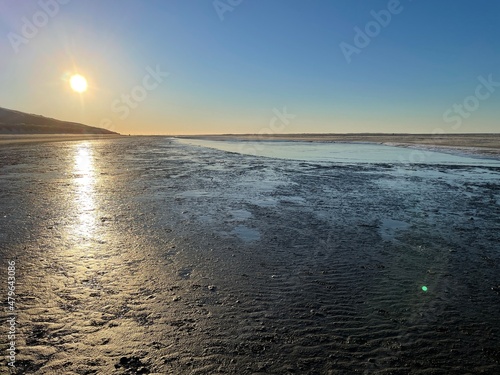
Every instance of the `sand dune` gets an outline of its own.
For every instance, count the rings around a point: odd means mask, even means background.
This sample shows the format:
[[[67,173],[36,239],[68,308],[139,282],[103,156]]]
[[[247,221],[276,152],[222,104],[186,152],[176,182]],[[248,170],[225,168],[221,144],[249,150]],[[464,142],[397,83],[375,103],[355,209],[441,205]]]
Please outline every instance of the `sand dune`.
[[[118,134],[109,130],[85,125],[78,123],[58,120],[41,116],[3,108],[0,108],[0,134],[77,134],[81,135],[88,134]]]

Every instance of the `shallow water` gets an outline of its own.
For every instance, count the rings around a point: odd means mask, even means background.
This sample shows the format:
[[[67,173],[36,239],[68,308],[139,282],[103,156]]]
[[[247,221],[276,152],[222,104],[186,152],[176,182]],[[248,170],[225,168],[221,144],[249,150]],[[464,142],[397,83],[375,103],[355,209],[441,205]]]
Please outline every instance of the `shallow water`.
[[[377,144],[357,143],[333,143],[311,142],[271,141],[219,141],[192,139],[178,139],[179,143],[217,149],[225,151],[258,156],[315,162],[356,163],[428,164],[479,166],[500,166],[500,161],[491,158],[473,157],[469,155],[461,155],[427,150],[398,147]]]

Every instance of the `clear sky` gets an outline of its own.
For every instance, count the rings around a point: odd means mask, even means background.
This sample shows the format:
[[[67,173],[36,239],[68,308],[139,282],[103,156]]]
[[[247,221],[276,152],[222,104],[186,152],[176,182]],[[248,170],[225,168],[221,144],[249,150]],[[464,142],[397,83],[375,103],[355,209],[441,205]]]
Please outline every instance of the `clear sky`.
[[[355,132],[499,132],[500,98],[500,2],[492,0],[372,0],[141,0],[0,0],[0,106],[111,129],[125,134],[197,134],[274,132],[289,133],[320,132],[342,133]],[[76,72],[88,80],[88,90],[80,94],[71,90],[68,80]]]

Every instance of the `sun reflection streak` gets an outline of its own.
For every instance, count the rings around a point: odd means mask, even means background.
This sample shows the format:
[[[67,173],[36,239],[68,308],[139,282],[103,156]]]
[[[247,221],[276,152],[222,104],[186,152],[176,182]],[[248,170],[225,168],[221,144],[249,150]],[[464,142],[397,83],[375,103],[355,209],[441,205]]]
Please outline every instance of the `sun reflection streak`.
[[[76,188],[76,192],[74,200],[75,206],[75,210],[78,216],[77,226],[75,230],[75,235],[86,237],[92,235],[96,227],[95,182],[95,176],[94,159],[92,149],[89,143],[81,143],[76,149],[73,172],[74,176],[74,183]]]

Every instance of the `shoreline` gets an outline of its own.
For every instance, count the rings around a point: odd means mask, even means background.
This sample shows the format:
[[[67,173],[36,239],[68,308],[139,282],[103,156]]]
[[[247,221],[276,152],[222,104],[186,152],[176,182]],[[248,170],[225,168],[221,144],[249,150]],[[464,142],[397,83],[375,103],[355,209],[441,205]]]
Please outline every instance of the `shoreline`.
[[[0,146],[10,145],[29,144],[36,143],[53,142],[70,141],[93,140],[111,139],[114,138],[123,137],[122,135],[114,134],[105,135],[103,134],[14,134],[10,135],[4,134],[0,134]]]
[[[171,136],[167,135],[149,136],[182,139],[198,139],[212,141],[236,141],[259,142],[296,142],[327,143],[376,144],[395,147],[410,148],[417,150],[439,152],[470,156],[476,156],[496,159],[500,158],[500,134],[454,134],[437,136],[421,134],[279,134],[269,135],[247,134],[226,134],[222,135],[177,135]],[[116,134],[7,134],[0,134],[0,146],[53,142],[112,139],[125,136]],[[134,137],[145,137],[138,135]]]

